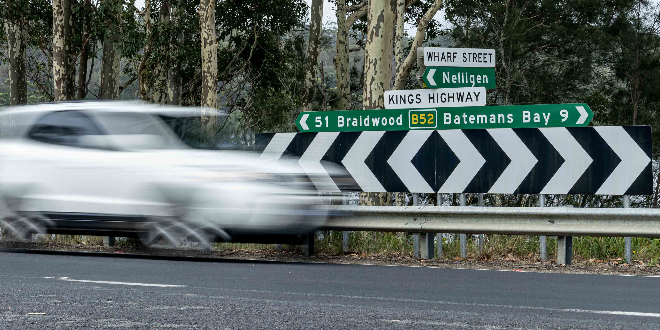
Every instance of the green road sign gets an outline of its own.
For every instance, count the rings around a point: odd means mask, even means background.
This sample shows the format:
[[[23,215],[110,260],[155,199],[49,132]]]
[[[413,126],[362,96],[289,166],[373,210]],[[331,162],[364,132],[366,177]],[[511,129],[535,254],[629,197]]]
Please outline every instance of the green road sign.
[[[487,89],[496,89],[495,76],[495,68],[465,67],[427,67],[422,78],[427,88],[449,88],[472,87],[484,87]]]
[[[524,105],[442,108],[416,109],[395,109],[373,110],[302,112],[296,120],[296,125],[301,132],[338,132],[361,131],[389,131],[427,129],[437,130],[452,129],[514,128],[563,127],[575,127],[586,126],[591,122],[593,114],[587,104],[552,104],[548,105]]]

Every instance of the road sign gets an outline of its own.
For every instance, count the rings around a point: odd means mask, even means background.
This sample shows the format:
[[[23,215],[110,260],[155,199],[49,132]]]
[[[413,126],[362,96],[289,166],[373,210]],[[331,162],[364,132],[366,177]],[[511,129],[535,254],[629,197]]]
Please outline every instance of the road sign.
[[[264,159],[278,160],[284,153],[300,156],[301,167],[322,168],[321,160],[332,162],[344,167],[364,192],[470,193],[561,194],[638,195],[652,194],[651,131],[650,126],[598,126],[596,127],[496,129],[466,130],[427,130],[387,132],[383,131],[258,134],[256,146]],[[335,191],[339,190],[338,178],[331,178]]]
[[[423,47],[424,65],[428,67],[495,67],[495,49],[456,48]]]
[[[447,88],[470,87],[484,87],[487,89],[496,89],[495,76],[495,68],[481,68],[445,67],[427,67],[422,77],[424,82],[428,88]]]
[[[552,105],[526,105],[444,108],[367,110],[304,112],[300,114],[296,122],[298,129],[302,132],[328,132],[373,131],[429,130],[496,128],[571,127],[587,126],[591,121],[593,114],[587,104],[556,104]]]
[[[456,107],[479,106],[485,106],[486,102],[486,89],[483,87],[467,87],[463,88],[429,89],[403,90],[395,90],[385,91],[384,96],[385,109],[433,108],[436,107]]]

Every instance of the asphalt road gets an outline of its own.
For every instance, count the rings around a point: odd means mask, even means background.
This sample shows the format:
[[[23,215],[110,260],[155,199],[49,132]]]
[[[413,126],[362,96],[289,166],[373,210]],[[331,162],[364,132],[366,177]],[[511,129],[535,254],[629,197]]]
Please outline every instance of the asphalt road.
[[[633,329],[660,328],[660,278],[595,275],[550,274],[448,269],[322,264],[154,259],[115,256],[24,253],[0,249],[0,329],[47,328],[156,328],[273,329],[332,328],[338,329],[375,328],[521,329],[574,328]]]

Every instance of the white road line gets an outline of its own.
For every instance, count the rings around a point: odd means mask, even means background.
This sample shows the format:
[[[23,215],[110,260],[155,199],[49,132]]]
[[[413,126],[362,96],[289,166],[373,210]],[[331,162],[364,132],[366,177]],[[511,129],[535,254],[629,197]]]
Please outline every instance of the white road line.
[[[499,304],[477,303],[466,303],[438,300],[415,299],[407,298],[396,298],[373,296],[363,296],[355,295],[333,294],[294,292],[286,292],[266,290],[234,289],[218,289],[222,291],[275,294],[280,297],[287,295],[293,296],[326,297],[365,300],[389,301],[407,303],[424,303],[442,305],[466,306],[511,309],[524,310],[530,310],[556,312],[562,312],[605,315],[615,315],[660,318],[660,313],[637,312],[627,311],[596,310],[582,309],[569,309],[529,306],[520,306]]]
[[[67,277],[60,277],[56,279],[64,281],[73,282],[90,283],[99,284],[122,285],[133,286],[156,287],[186,287],[186,285],[159,284],[153,283],[126,282],[112,281],[103,281],[87,280],[83,280],[71,279]],[[54,277],[42,277],[47,279],[51,279]]]

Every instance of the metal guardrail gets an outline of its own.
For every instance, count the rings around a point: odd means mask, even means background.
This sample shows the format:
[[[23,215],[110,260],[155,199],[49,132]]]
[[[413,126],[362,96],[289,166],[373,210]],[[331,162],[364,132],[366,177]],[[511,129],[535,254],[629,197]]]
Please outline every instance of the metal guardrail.
[[[622,208],[578,208],[556,207],[533,208],[529,207],[491,207],[487,208],[468,206],[327,206],[332,213],[341,215],[331,215],[323,229],[330,230],[357,231],[388,231],[418,233],[440,232],[447,233],[500,234],[523,235],[576,236],[652,237],[660,237],[660,209]]]

